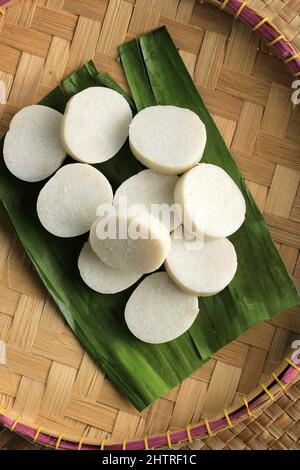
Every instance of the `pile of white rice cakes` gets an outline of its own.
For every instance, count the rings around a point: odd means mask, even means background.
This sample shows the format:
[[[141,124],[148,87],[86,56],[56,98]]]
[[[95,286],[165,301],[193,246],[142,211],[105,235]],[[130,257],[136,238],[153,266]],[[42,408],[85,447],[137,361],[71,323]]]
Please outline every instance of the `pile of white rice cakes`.
[[[156,344],[171,341],[180,336],[190,328],[199,313],[198,296],[212,296],[224,289],[232,281],[237,269],[237,258],[235,249],[228,237],[239,229],[244,222],[246,209],[243,195],[235,183],[224,170],[217,166],[200,162],[205,150],[207,138],[205,125],[196,114],[188,109],[171,106],[152,106],[144,109],[133,117],[129,104],[119,93],[103,87],[90,87],[69,99],[64,115],[50,108],[39,105],[28,106],[14,116],[4,142],[4,162],[14,176],[28,183],[47,180],[37,199],[37,214],[43,227],[54,236],[68,238],[89,233],[78,258],[78,268],[83,281],[93,290],[102,294],[116,294],[139,282],[129,298],[124,312],[126,324],[134,336],[142,341]],[[92,165],[106,161],[116,156],[128,138],[132,153],[146,168],[122,183],[114,194],[108,179]],[[77,162],[62,165],[67,155]]]

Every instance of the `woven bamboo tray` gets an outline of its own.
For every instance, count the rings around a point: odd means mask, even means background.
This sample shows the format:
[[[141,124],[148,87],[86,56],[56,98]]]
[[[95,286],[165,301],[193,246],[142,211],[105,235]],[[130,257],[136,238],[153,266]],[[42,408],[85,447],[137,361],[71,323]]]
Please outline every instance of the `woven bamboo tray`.
[[[299,186],[300,164],[300,105],[293,107],[291,101],[292,71],[276,57],[280,54],[297,76],[300,70],[297,49],[300,44],[300,2],[296,0],[255,0],[246,5],[234,0],[212,5],[190,0],[14,0],[5,7],[4,0],[0,0],[3,13],[0,17],[0,78],[6,85],[8,103],[0,105],[0,133],[4,134],[13,115],[22,107],[37,101],[73,70],[92,57],[99,69],[108,71],[127,89],[126,82],[117,58],[117,44],[164,23],[173,37],[187,66],[237,162],[270,228],[271,233],[291,275],[300,288],[300,193]],[[7,362],[0,366],[0,424],[32,440],[58,448],[84,449],[92,445],[98,448],[185,447],[196,449],[300,449],[300,396],[299,367],[283,358],[291,357],[293,340],[300,340],[300,313],[298,309],[287,311],[247,332],[217,353],[212,360],[140,414],[120,395],[83,350],[48,297],[2,213],[0,223],[0,339],[7,343]],[[0,447],[12,449],[30,448],[34,445],[5,429],[0,432]],[[227,12],[243,17],[250,5],[263,21],[255,33],[241,21],[234,20]],[[258,36],[270,25],[275,39],[286,34],[274,44],[273,53]]]

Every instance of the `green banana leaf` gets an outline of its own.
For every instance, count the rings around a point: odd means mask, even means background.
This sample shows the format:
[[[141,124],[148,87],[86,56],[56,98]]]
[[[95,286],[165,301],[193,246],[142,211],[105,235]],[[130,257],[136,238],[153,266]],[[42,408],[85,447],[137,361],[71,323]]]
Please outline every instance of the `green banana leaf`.
[[[116,295],[103,295],[95,293],[82,282],[77,267],[77,259],[82,246],[87,239],[87,235],[69,239],[63,239],[51,235],[41,226],[36,213],[36,201],[38,194],[44,183],[27,183],[17,179],[7,169],[3,160],[3,138],[0,144],[0,198],[12,224],[40,277],[78,339],[119,390],[140,410],[173,387],[202,364],[202,358],[195,348],[193,338],[187,333],[177,340],[165,345],[152,346],[135,339],[127,329],[123,315],[126,302],[134,287]],[[111,77],[104,73],[98,73],[91,61],[81,69],[74,73],[39,103],[63,112],[69,97],[90,86],[108,86],[123,94],[135,111],[134,103]],[[127,142],[116,157],[100,165],[95,165],[108,177],[114,188],[118,187],[124,180],[141,170],[141,166],[131,153]]]
[[[66,240],[51,236],[39,223],[36,212],[36,198],[44,183],[26,183],[17,179],[8,172],[1,157],[0,162],[0,198],[12,224],[40,277],[78,339],[120,391],[141,411],[145,407],[189,375],[211,357],[212,353],[255,324],[298,302],[296,291],[274,246],[260,214],[246,189],[230,155],[197,92],[173,44],[165,30],[159,30],[139,38],[141,42],[133,41],[121,47],[121,57],[133,95],[134,102],[107,73],[98,73],[91,61],[70,76],[40,102],[63,113],[69,97],[90,86],[104,86],[112,88],[121,93],[128,101],[134,112],[148,105],[159,103],[170,103],[191,108],[199,114],[207,126],[209,140],[205,156],[206,160],[220,165],[228,171],[241,187],[247,200],[247,220],[245,226],[232,239],[237,248],[239,260],[239,270],[233,283],[223,293],[209,299],[199,299],[201,312],[192,329],[175,341],[162,345],[148,345],[134,338],[127,329],[123,315],[125,304],[134,287],[116,295],[103,295],[93,292],[81,281],[77,267],[77,257],[88,235]],[[96,167],[108,177],[114,188],[143,168],[132,155],[127,142],[115,158]],[[0,145],[2,153],[3,139]]]
[[[214,297],[199,298],[200,314],[190,332],[203,359],[212,354],[246,330],[261,322],[269,319],[278,312],[295,305],[299,302],[295,287],[289,277],[285,267],[271,238],[267,227],[232,157],[213,120],[205,106],[166,28],[163,27],[120,46],[120,56],[130,88],[138,110],[153,105],[153,99],[157,105],[174,105],[188,108],[197,113],[206,126],[207,134],[207,144],[202,161],[221,166],[232,177],[243,193],[247,207],[246,220],[240,230],[230,237],[236,248],[239,266],[236,276],[227,288]],[[198,335],[199,330],[205,335],[205,344]]]

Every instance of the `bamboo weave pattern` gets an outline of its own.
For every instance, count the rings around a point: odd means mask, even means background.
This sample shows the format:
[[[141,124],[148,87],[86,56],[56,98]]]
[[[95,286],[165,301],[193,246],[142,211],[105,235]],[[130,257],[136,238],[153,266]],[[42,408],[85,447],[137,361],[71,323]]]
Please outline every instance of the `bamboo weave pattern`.
[[[0,79],[6,84],[7,104],[0,104],[0,133],[5,132],[13,115],[22,107],[38,100],[47,93],[64,77],[92,57],[100,70],[106,70],[126,88],[125,78],[117,60],[117,45],[145,31],[163,24],[167,26],[208,107],[232,152],[270,228],[274,240],[296,284],[300,287],[300,194],[299,185],[300,159],[300,105],[293,107],[291,100],[291,76],[287,67],[279,61],[249,28],[226,13],[210,5],[191,0],[14,0],[0,16]],[[73,436],[79,443],[81,438],[120,442],[173,429],[181,429],[204,418],[210,419],[230,408],[231,403],[239,401],[267,378],[286,355],[290,354],[292,341],[300,339],[300,312],[296,309],[281,314],[271,322],[260,325],[218,352],[210,362],[140,414],[117,392],[84,352],[41,287],[22,249],[2,215],[0,223],[0,339],[7,342],[7,365],[0,365],[0,407],[10,410],[11,415],[31,422],[38,431],[40,426],[53,429],[57,438],[62,433]],[[196,448],[299,448],[299,381],[275,403],[252,419],[207,440],[188,444]],[[299,2],[279,2],[284,5],[274,17],[278,18],[290,9],[290,22],[285,20],[284,35],[289,23],[296,46],[300,27],[295,27]],[[15,448],[31,446],[5,430],[0,433],[0,447]]]

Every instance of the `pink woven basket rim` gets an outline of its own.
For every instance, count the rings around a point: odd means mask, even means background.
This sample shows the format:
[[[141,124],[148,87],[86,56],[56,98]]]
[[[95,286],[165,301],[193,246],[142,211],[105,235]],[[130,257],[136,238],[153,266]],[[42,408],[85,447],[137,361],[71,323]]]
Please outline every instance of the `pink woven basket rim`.
[[[253,31],[255,31],[266,41],[269,46],[274,48],[284,62],[288,64],[295,77],[296,76],[300,76],[300,57],[299,53],[285,37],[271,22],[267,17],[264,18],[247,5],[247,2],[242,2],[239,0],[217,0],[220,8],[225,10],[236,17],[237,14],[239,19],[240,19],[251,27]]]
[[[203,422],[193,425],[187,425],[185,429],[165,433],[160,435],[142,438],[115,443],[103,440],[100,442],[84,443],[84,435],[80,440],[64,439],[64,433],[58,434],[52,431],[47,431],[40,426],[38,427],[22,421],[21,417],[13,418],[6,413],[6,410],[0,410],[0,424],[22,436],[39,444],[50,447],[63,450],[147,450],[165,446],[172,448],[173,445],[187,441],[191,442],[197,438],[205,438],[234,425],[249,416],[252,416],[252,412],[265,406],[272,401],[276,400],[275,396],[279,394],[284,393],[286,386],[291,385],[296,377],[300,370],[300,360],[294,361],[286,359],[280,369],[284,366],[284,370],[280,372],[280,379],[273,372],[271,382],[267,387],[263,384],[257,389],[254,398],[245,397],[243,402],[239,408],[235,403],[235,410],[222,417]],[[91,441],[91,439],[85,439]]]

